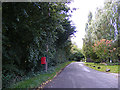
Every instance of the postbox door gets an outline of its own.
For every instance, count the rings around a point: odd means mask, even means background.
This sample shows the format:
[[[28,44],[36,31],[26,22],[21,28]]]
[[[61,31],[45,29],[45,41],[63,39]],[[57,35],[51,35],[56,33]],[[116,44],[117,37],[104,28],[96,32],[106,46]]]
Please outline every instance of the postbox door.
[[[46,57],[42,57],[41,60],[41,64],[46,64]]]

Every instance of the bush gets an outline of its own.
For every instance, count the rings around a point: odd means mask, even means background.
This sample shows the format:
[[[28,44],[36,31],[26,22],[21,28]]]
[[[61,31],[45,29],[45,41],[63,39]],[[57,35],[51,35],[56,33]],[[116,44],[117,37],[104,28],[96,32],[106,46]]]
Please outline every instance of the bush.
[[[70,58],[72,60],[77,61],[81,61],[84,57],[82,53],[81,52],[77,52],[73,54],[72,54]]]

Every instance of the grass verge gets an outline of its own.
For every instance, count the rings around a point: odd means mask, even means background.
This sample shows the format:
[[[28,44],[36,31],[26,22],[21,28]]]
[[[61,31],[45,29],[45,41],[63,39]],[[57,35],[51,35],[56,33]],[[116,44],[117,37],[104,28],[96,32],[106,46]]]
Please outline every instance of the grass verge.
[[[43,74],[40,74],[27,80],[26,80],[19,82],[9,88],[36,88],[43,84],[45,83],[43,82],[53,79],[56,75],[57,74],[62,70],[60,69],[62,69],[68,65],[69,64],[75,61],[69,61],[64,63],[63,63],[55,67],[55,68],[54,72],[49,72],[49,71]]]
[[[120,70],[118,67],[120,67],[120,65],[109,65],[99,64],[86,62],[85,65],[89,67],[98,71],[106,72],[106,69],[110,69],[110,71],[108,72],[113,73],[118,73]],[[101,67],[99,70],[98,67]],[[96,67],[93,67],[94,66]]]

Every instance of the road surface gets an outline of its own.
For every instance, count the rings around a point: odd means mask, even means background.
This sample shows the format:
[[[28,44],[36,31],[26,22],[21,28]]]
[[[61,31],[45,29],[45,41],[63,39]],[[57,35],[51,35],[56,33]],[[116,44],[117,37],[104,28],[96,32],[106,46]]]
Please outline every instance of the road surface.
[[[117,75],[111,73],[107,73],[94,70],[86,66],[81,62],[74,62],[72,63],[67,66],[66,67],[59,75],[50,82],[47,84],[46,85],[44,88],[118,88],[118,79]]]

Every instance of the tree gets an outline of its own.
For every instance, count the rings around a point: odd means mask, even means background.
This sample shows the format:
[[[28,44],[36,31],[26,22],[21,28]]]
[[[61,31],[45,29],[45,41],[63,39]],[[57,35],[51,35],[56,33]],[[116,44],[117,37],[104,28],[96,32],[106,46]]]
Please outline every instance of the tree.
[[[92,20],[90,23],[86,23],[86,27],[85,29],[87,33],[86,34],[84,39],[83,40],[84,44],[83,42],[83,48],[84,54],[86,58],[89,57],[95,60],[96,59],[100,59],[96,53],[95,51],[94,53],[91,46],[93,46],[95,42],[95,41],[99,41],[103,39],[110,40],[112,40],[111,45],[112,48],[116,48],[116,49],[113,54],[115,55],[111,57],[114,61],[117,61],[117,57],[119,56],[117,52],[118,49],[119,51],[118,43],[116,42],[120,39],[118,39],[119,35],[119,31],[118,31],[120,27],[119,24],[120,26],[119,22],[120,10],[119,11],[120,4],[117,0],[113,1],[115,0],[108,0],[108,1],[106,0],[105,4],[104,2],[104,7],[102,8],[97,8],[95,18],[95,20]],[[92,19],[90,19],[91,16],[88,17],[88,22]]]
[[[71,53],[70,60],[81,61],[84,57],[83,53],[82,55],[82,50],[77,47],[77,46],[73,44],[71,49]]]
[[[41,57],[45,56],[47,57],[48,67],[51,67],[68,60],[69,56],[67,53],[70,53],[71,45],[70,36],[75,33],[75,27],[70,24],[71,21],[69,20],[70,14],[68,13],[70,9],[66,4],[67,3],[47,2],[34,2],[24,3],[20,2],[20,3],[15,2],[9,3],[4,2],[2,5],[3,17],[2,22],[3,32],[2,30],[3,36],[3,44],[3,54],[2,52],[3,64],[2,66],[3,70],[3,88],[9,86],[11,82],[15,81],[16,76],[17,77],[21,78],[22,76],[26,76],[30,73],[35,73],[39,71],[39,72],[44,70],[42,64],[41,66],[40,61]],[[62,58],[58,57],[62,55]],[[6,77],[10,76],[10,78]]]
[[[86,23],[86,25],[85,32],[86,30],[85,38],[83,40],[83,52],[86,58],[90,58],[91,49],[92,45],[92,34],[91,36],[92,29],[91,24],[92,26],[92,14],[93,13],[89,12],[88,17],[88,23]]]
[[[101,39],[100,41],[95,41],[97,42],[93,44],[95,45],[91,47],[93,47],[93,51],[96,53],[99,58],[99,59],[101,62],[104,61],[110,60],[109,59],[111,56],[111,44],[112,40]]]

